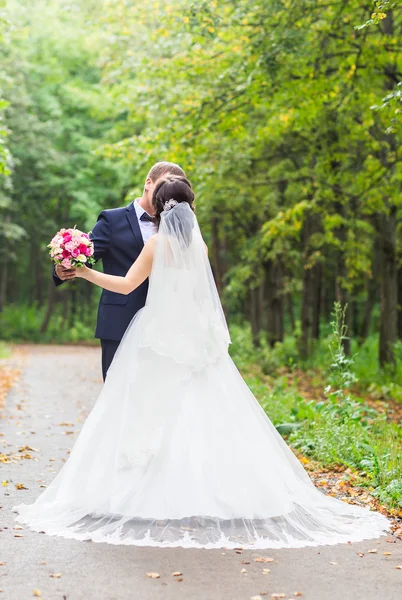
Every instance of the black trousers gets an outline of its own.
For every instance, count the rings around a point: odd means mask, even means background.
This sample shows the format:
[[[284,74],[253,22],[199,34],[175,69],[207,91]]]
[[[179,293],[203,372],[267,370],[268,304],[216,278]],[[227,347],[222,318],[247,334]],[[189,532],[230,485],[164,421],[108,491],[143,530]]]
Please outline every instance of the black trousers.
[[[105,340],[101,339],[102,359],[102,369],[103,379],[105,382],[107,372],[113,360],[115,354],[120,343],[120,341],[109,340]]]

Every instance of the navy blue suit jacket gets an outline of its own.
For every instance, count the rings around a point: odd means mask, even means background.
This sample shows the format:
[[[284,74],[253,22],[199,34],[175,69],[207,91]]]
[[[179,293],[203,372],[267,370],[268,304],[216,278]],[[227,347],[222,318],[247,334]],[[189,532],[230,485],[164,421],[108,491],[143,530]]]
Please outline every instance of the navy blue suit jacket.
[[[106,210],[101,212],[90,236],[94,244],[94,256],[96,261],[101,259],[103,264],[103,271],[108,274],[124,276],[138,257],[144,246],[143,240],[136,212],[132,202],[128,207]],[[106,340],[120,341],[133,317],[145,304],[148,288],[148,279],[129,295],[125,295],[103,290],[99,304],[95,337]],[[55,284],[59,285],[63,283],[53,272]]]

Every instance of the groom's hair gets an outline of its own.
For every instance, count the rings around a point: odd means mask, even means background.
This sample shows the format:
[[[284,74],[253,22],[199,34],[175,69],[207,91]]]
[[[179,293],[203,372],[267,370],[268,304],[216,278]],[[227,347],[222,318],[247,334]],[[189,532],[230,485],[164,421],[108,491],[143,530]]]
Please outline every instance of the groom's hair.
[[[184,170],[177,164],[165,161],[161,161],[156,163],[150,170],[147,176],[147,180],[149,178],[154,182],[161,178],[164,175],[174,175],[186,177]]]

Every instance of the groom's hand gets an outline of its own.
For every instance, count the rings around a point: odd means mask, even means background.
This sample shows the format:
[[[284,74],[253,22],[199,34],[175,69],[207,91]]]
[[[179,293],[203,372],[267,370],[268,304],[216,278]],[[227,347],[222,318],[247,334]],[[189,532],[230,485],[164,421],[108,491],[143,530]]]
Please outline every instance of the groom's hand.
[[[63,281],[64,281],[76,278],[76,270],[72,268],[73,269],[68,269],[63,266],[63,265],[59,264],[55,266],[55,271],[58,278]]]

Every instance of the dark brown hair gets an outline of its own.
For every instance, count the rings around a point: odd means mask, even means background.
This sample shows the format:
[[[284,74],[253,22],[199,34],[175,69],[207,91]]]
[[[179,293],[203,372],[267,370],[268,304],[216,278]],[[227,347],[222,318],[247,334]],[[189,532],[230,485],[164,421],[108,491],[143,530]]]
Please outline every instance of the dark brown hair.
[[[149,178],[154,182],[164,175],[172,174],[174,175],[181,176],[185,177],[185,173],[183,169],[178,165],[170,162],[163,161],[161,162],[157,162],[150,170],[147,176],[147,180]]]
[[[155,209],[155,220],[159,226],[160,220],[160,216],[164,208],[165,203],[172,199],[179,203],[186,202],[190,205],[190,207],[194,212],[194,193],[190,182],[185,176],[169,175],[165,178],[160,180],[155,187],[152,200],[153,205]]]

